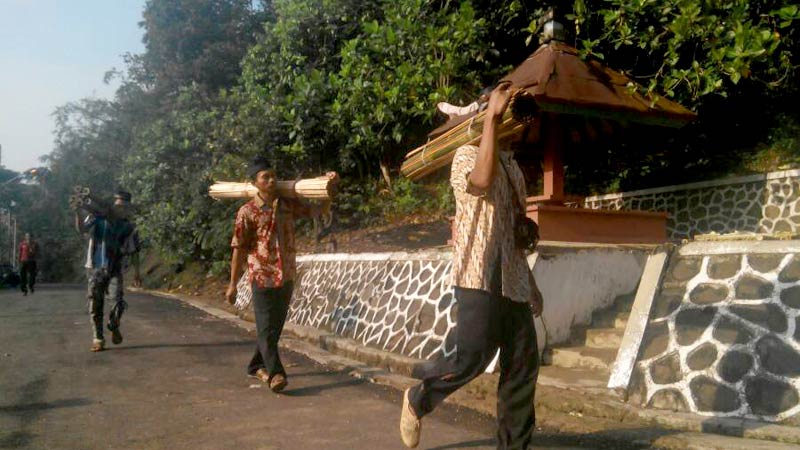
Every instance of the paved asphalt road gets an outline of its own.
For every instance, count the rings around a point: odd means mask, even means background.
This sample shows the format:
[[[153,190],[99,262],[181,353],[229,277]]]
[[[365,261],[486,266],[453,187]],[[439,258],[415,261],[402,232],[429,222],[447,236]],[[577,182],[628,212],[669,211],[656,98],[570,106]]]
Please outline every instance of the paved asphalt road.
[[[91,334],[84,290],[77,287],[41,287],[35,295],[24,297],[18,291],[0,290],[0,449],[264,449],[403,449],[398,432],[399,392],[329,371],[302,356],[284,351],[283,358],[291,381],[283,395],[276,395],[253,379],[246,377],[244,369],[254,349],[254,338],[240,328],[180,302],[141,294],[128,294],[130,308],[123,319],[124,343],[101,353],[90,353]],[[421,449],[494,449],[494,424],[491,418],[445,406],[424,420]],[[541,449],[565,450],[573,447],[535,447]]]

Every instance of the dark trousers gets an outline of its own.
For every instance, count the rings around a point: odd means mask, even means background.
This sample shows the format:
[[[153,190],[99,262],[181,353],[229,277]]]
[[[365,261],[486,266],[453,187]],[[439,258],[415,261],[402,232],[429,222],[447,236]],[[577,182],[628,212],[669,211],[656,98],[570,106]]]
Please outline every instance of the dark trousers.
[[[458,309],[455,330],[457,350],[450,358],[437,360],[427,369],[422,383],[411,389],[409,402],[419,418],[428,414],[448,396],[484,372],[500,348],[499,362],[500,370],[497,411],[498,431],[498,450],[527,449],[531,439],[535,418],[533,403],[539,364],[536,334],[529,304],[514,302],[506,298],[483,291],[455,287],[455,295]]]
[[[114,303],[109,315],[109,321],[108,326],[109,330],[114,330],[120,326],[122,315],[127,308],[127,304],[124,299],[123,276],[121,272],[110,273],[107,269],[90,269],[88,272],[88,290],[87,295],[89,303],[89,309],[93,325],[94,333],[94,339],[99,340],[104,340],[104,330],[103,326],[104,306],[106,295],[110,292],[113,297]]]
[[[20,283],[21,291],[25,293],[29,291],[33,292],[37,273],[37,266],[35,261],[22,261],[20,269]]]
[[[278,348],[278,342],[285,323],[293,290],[293,282],[287,282],[280,288],[260,288],[252,284],[252,302],[254,309],[257,331],[257,342],[255,352],[247,368],[248,374],[253,374],[259,369],[265,369],[272,379],[277,373],[287,376],[280,359]]]

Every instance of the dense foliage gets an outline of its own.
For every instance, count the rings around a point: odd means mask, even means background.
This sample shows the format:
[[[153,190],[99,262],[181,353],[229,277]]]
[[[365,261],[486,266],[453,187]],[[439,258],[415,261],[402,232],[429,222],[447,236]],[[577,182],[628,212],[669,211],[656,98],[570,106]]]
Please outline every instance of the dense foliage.
[[[56,110],[57,131],[54,150],[46,159],[52,174],[42,185],[45,195],[16,196],[29,208],[26,226],[56,237],[70,236],[70,215],[65,206],[70,187],[82,183],[107,194],[120,183],[133,192],[139,211],[139,223],[152,248],[174,263],[200,259],[221,270],[226,254],[235,202],[215,202],[203,194],[214,179],[241,179],[247,161],[256,154],[267,154],[285,178],[338,170],[346,183],[337,205],[341,226],[356,227],[416,214],[445,215],[451,203],[444,175],[427,187],[394,178],[403,153],[424,141],[429,130],[444,119],[433,108],[439,100],[465,104],[537,48],[537,24],[549,2],[517,0],[263,0],[257,4],[249,0],[148,0],[143,12],[144,54],[127,56],[127,67],[107,73],[121,84],[113,100],[81,99]],[[798,162],[798,23],[800,8],[790,0],[574,0],[566,11],[571,40],[585,58],[596,58],[638,80],[642,90],[674,99],[701,114],[698,123],[654,140],[651,132],[630,131],[630,138],[587,152],[568,154],[569,190],[586,193],[669,183],[750,170],[766,170]],[[54,249],[62,260],[75,260],[79,242]]]

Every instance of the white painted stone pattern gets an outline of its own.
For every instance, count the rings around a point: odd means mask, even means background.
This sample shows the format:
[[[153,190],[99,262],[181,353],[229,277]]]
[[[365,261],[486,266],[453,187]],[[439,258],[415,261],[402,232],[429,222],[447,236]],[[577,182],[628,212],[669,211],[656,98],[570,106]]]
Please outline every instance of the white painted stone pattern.
[[[452,313],[453,297],[448,278],[452,263],[447,260],[372,260],[362,261],[350,259],[326,261],[305,260],[299,262],[299,274],[290,308],[288,320],[293,323],[327,330],[337,335],[354,339],[366,345],[412,357],[427,359],[442,353],[446,356],[454,352],[454,347],[445,348],[446,337],[456,323]]]
[[[740,260],[739,267],[732,276],[721,279],[712,279],[709,270],[709,261],[713,256],[703,256],[699,271],[686,282],[680,305],[665,317],[650,320],[649,327],[667,323],[669,339],[666,350],[646,359],[640,360],[637,365],[644,382],[644,394],[643,403],[650,404],[656,394],[676,391],[681,394],[689,410],[706,416],[743,417],[772,421],[780,421],[800,413],[800,405],[795,401],[793,406],[780,412],[775,404],[781,399],[772,396],[761,396],[761,408],[777,408],[772,415],[757,414],[748,400],[748,391],[754,387],[751,383],[756,380],[785,386],[784,392],[800,392],[800,367],[790,368],[794,373],[788,376],[770,372],[763,358],[773,358],[769,365],[775,367],[776,363],[786,364],[786,355],[790,359],[800,361],[800,346],[798,342],[800,317],[800,310],[789,306],[781,299],[788,289],[800,289],[800,281],[795,279],[782,283],[780,274],[792,263],[800,263],[800,255],[777,255],[780,260],[778,267],[762,273],[752,266],[750,260],[758,255],[737,255]],[[714,381],[704,384],[710,386],[715,383],[724,389],[728,388],[734,391],[739,406],[727,411],[701,410],[698,406],[698,400],[702,393],[692,390],[692,381],[700,377]],[[700,314],[702,310],[714,311],[713,319],[696,340],[686,345],[679,344],[676,318],[680,315]],[[722,359],[731,352],[739,352],[753,356],[748,371],[742,373],[737,382],[727,382],[720,376]],[[777,332],[769,326],[746,319],[732,309],[737,307],[768,308],[777,323],[781,323],[780,313],[786,318],[785,332]],[[659,385],[653,378],[654,367],[658,361],[675,354],[679,355],[680,373],[676,373],[677,381]],[[686,362],[693,351],[708,344],[717,349],[713,364],[701,370],[692,370]],[[751,336],[744,342],[724,343],[719,340],[716,331],[722,319]],[[700,286],[720,287],[720,292],[728,292],[719,300],[704,304],[692,300],[692,292]],[[744,278],[760,282],[767,293],[764,298],[754,300],[759,294],[737,298],[737,288]],[[784,350],[783,355],[758,350],[758,346],[768,341],[777,342]],[[782,357],[784,361],[774,360]]]
[[[670,239],[681,239],[712,232],[723,233],[738,231],[763,233],[786,232],[800,233],[800,176],[787,177],[690,188],[674,187],[641,191],[637,193],[611,195],[587,198],[584,207],[595,209],[663,211],[668,212],[667,230]]]
[[[373,347],[413,357],[427,359],[439,354],[450,355],[456,347],[445,340],[455,323],[456,310],[450,285],[451,255],[449,251],[427,255],[423,253],[393,254],[311,255],[299,258],[299,272],[288,320],[294,323],[326,330]],[[646,256],[644,251],[624,248],[565,248],[542,246],[537,254],[529,257],[537,283],[545,299],[544,314],[550,335],[546,336],[540,320],[535,320],[540,350],[547,343],[554,344],[568,340],[573,325],[588,323],[593,312],[608,306],[619,296],[632,292],[638,283]],[[243,296],[241,307],[247,307]]]
[[[447,338],[454,325],[457,311],[450,285],[451,252],[446,250],[408,253],[332,254],[305,255],[298,257],[298,273],[288,318],[290,322],[329,331],[337,335],[354,339],[366,345],[416,358],[429,359],[438,355],[452,355],[456,347]],[[567,340],[574,325],[588,323],[594,311],[608,306],[619,296],[631,293],[638,283],[646,256],[644,250],[610,247],[569,247],[542,245],[537,253],[528,259],[545,300],[544,314],[550,336],[546,335],[541,320],[535,320],[540,351],[546,343],[554,344]],[[237,309],[252,310],[250,289],[245,273],[238,284]]]

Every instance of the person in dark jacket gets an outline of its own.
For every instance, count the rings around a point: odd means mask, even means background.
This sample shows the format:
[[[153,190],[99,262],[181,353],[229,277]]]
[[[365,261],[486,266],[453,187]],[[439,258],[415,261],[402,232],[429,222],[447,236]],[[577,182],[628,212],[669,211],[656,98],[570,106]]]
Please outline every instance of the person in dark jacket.
[[[130,217],[131,213],[130,205],[131,194],[123,190],[116,192],[113,206],[105,213],[91,212],[82,219],[77,212],[75,218],[76,228],[82,233],[88,236],[89,241],[85,266],[87,270],[89,308],[93,326],[93,342],[90,350],[96,353],[105,349],[103,320],[105,296],[109,292],[113,295],[114,303],[109,315],[108,329],[112,334],[112,342],[116,345],[121,344],[123,339],[120,329],[122,313],[127,309],[127,304],[124,300],[123,273],[129,258],[133,259],[136,285],[140,282],[138,258],[140,243],[137,231]]]

